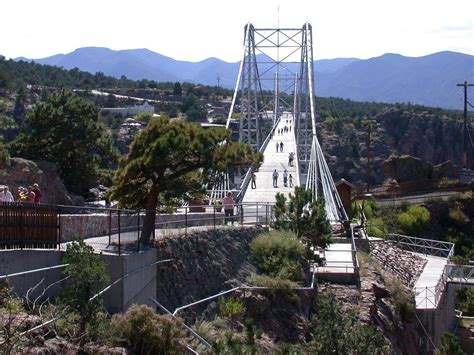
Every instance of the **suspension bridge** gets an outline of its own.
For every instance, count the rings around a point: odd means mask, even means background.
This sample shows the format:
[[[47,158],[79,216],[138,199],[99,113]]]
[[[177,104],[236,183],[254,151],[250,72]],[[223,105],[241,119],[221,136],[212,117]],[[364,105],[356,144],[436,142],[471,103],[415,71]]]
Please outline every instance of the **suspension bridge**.
[[[290,185],[304,187],[312,192],[314,200],[324,197],[326,213],[332,223],[338,223],[348,219],[338,194],[319,142],[316,129],[316,114],[314,98],[313,43],[311,24],[306,23],[300,28],[256,28],[250,23],[245,26],[244,35],[243,54],[230,110],[226,124],[227,129],[237,123],[239,142],[251,145],[255,150],[264,154],[264,161],[257,171],[253,166],[247,172],[223,174],[218,183],[213,186],[210,195],[210,202],[224,198],[228,191],[235,191],[239,202],[252,202],[273,203],[277,192],[287,195],[294,189]],[[290,152],[294,156],[293,164],[289,164]],[[275,172],[279,175],[274,186],[273,177]],[[252,186],[251,182],[253,174],[257,186]],[[288,176],[288,182],[284,184],[284,176]]]

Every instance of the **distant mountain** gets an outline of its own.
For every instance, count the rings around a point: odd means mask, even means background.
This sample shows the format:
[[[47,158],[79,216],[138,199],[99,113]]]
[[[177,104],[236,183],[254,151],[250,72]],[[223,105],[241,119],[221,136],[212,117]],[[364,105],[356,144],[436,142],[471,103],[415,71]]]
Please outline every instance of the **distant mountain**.
[[[316,87],[316,95],[321,96],[331,96],[347,98],[360,101],[393,102],[408,102],[430,106],[458,109],[462,107],[462,92],[455,84],[474,79],[474,56],[452,52],[441,52],[421,57],[406,57],[396,54],[386,54],[379,57],[362,60],[354,58],[342,58],[318,60],[314,63]],[[68,69],[77,68],[94,73],[98,71],[117,77],[124,75],[133,80],[147,79],[159,81],[183,81],[213,85],[217,84],[218,76],[221,85],[230,88],[234,87],[239,68],[239,63],[229,63],[216,58],[211,58],[198,62],[180,61],[146,49],[121,50],[117,51],[99,47],[84,47],[67,54],[60,54],[34,61],[38,63],[54,65]],[[23,57],[16,60],[28,60]]]
[[[320,73],[316,76],[317,92],[323,96],[334,96],[353,99],[358,101],[395,102],[408,102],[430,106],[457,109],[462,108],[463,100],[462,92],[455,84],[474,79],[474,56],[447,51],[416,58],[403,56],[396,54],[386,54],[379,57],[353,62],[332,73]]]

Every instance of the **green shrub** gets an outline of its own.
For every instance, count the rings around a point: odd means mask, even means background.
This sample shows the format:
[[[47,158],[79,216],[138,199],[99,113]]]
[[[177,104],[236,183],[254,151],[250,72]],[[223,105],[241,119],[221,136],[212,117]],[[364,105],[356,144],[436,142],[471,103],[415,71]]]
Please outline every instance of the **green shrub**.
[[[470,222],[470,218],[466,215],[459,204],[456,204],[455,206],[449,209],[449,216],[452,221],[459,227],[461,227],[465,225]]]
[[[392,279],[385,282],[388,290],[392,296],[395,308],[399,313],[401,317],[404,321],[411,322],[413,321],[415,314],[415,307],[414,298],[412,294],[408,292],[402,284],[398,279]]]
[[[430,214],[428,210],[424,207],[418,206],[409,206],[406,212],[400,213],[398,216],[398,220],[400,224],[403,231],[407,234],[413,236],[417,236],[421,234],[426,228],[430,219]]]
[[[441,338],[441,345],[439,350],[439,354],[442,355],[466,355],[466,354],[461,348],[459,344],[459,340],[456,336],[451,333],[447,332],[445,332]]]
[[[372,218],[368,221],[367,225],[367,229],[369,236],[373,237],[382,238],[384,237],[386,233],[385,230],[385,226],[383,220],[380,218]]]
[[[116,326],[121,336],[123,345],[130,351],[135,354],[155,354],[159,355],[181,353],[185,353],[185,348],[183,344],[183,340],[185,333],[182,329],[179,323],[168,316],[157,315],[151,307],[144,305],[132,305],[124,315],[114,315],[112,319],[112,324]]]
[[[299,299],[292,290],[298,286],[296,283],[289,280],[275,277],[271,277],[262,275],[252,275],[248,280],[252,285],[269,288],[266,290],[262,291],[262,294],[270,298],[283,298],[293,303],[298,304]]]
[[[255,238],[250,245],[252,256],[261,272],[267,275],[275,277],[286,278],[295,281],[303,280],[303,270],[301,264],[305,250],[303,245],[301,244],[293,233],[286,231],[274,231],[260,235]]]
[[[243,315],[245,312],[245,306],[244,304],[239,298],[235,297],[231,297],[227,298],[221,298],[219,301],[219,314],[222,316],[230,318],[234,318],[238,316]]]

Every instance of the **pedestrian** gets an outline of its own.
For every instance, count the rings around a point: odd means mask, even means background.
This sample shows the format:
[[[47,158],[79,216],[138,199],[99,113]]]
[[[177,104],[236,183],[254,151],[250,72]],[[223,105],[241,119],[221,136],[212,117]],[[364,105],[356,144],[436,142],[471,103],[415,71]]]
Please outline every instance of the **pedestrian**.
[[[226,197],[224,198],[223,202],[225,217],[225,223],[227,226],[227,222],[231,220],[232,226],[234,223],[234,217],[233,219],[234,214],[235,200],[234,200],[232,192],[228,192]]]
[[[280,143],[276,142],[276,152],[279,152],[279,144]]]
[[[283,152],[283,149],[284,145],[282,141],[280,144],[280,152]]]
[[[283,173],[283,181],[284,187],[287,187],[288,185],[288,173],[286,169],[285,169]]]
[[[252,172],[251,179],[251,187],[252,189],[256,189],[256,177],[257,179],[255,172]]]
[[[17,189],[18,201],[23,202],[25,199],[26,201],[26,195],[24,194],[24,190],[22,189],[25,189],[21,186],[20,185]]]
[[[35,193],[33,192],[33,188],[30,184],[26,193],[26,202],[30,203],[34,203],[35,199]]]
[[[289,176],[289,187],[292,188],[293,188],[293,183],[294,185],[293,181],[293,177],[290,173]]]
[[[7,186],[3,186],[3,189],[1,193],[0,194],[0,202],[14,202],[14,200],[13,196],[9,190],[9,187]]]
[[[289,127],[289,131],[291,134],[291,124]]]
[[[278,177],[279,175],[276,169],[274,169],[274,171],[272,175],[273,181],[273,187],[276,188],[278,187]]]
[[[34,203],[41,203],[42,197],[42,193],[40,189],[39,188],[37,183],[36,182],[33,186],[33,190],[32,190],[35,194],[35,198]]]
[[[288,157],[288,166],[292,167],[293,157],[291,152]]]

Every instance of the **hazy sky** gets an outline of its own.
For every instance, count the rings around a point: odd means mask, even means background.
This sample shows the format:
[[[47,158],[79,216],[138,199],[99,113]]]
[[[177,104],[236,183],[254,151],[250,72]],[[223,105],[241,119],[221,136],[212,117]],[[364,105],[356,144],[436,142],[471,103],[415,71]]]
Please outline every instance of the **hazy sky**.
[[[474,55],[474,0],[243,0],[185,0],[133,0],[129,1],[89,0],[74,1],[60,0],[2,0],[0,27],[0,54],[10,57],[40,58],[59,53],[68,53],[79,47],[90,46],[100,46],[116,49],[146,48],[180,60],[198,61],[210,57],[216,57],[228,61],[240,61],[242,53],[243,27],[249,21],[256,27],[301,27],[306,21],[313,25],[314,49],[315,59],[346,57],[369,58],[389,52],[410,56],[420,56],[446,50],[461,52]]]

